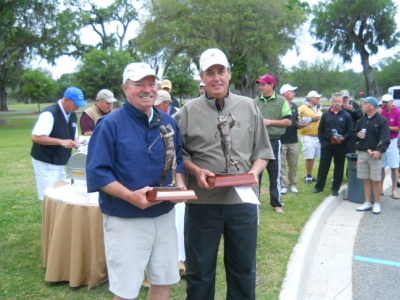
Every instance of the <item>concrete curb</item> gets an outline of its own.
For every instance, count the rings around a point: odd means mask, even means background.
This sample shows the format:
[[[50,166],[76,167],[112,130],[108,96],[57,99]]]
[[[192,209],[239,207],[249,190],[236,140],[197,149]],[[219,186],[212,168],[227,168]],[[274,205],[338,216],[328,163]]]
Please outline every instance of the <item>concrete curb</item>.
[[[315,247],[320,237],[326,220],[344,199],[347,199],[347,185],[343,185],[341,188],[337,197],[329,196],[322,202],[312,214],[304,227],[297,243],[294,248],[287,266],[285,277],[282,284],[279,299],[286,300],[304,299],[311,266],[315,252]],[[390,171],[390,167],[385,169],[386,176],[383,189],[385,189],[391,186]]]
[[[286,274],[280,291],[279,299],[283,300],[292,299],[301,299],[305,292],[314,252],[314,246],[316,245],[322,231],[325,221],[336,208],[343,199],[344,193],[347,193],[347,184],[340,189],[339,196],[328,196],[317,208],[310,217],[304,227],[297,243],[294,248],[287,266]]]

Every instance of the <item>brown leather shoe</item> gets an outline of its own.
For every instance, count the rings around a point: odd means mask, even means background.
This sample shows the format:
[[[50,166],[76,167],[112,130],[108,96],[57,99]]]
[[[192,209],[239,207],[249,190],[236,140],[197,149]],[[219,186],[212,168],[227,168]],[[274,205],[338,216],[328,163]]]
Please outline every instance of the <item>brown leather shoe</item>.
[[[274,209],[276,213],[281,214],[285,213],[284,212],[282,208],[280,207],[275,207]]]

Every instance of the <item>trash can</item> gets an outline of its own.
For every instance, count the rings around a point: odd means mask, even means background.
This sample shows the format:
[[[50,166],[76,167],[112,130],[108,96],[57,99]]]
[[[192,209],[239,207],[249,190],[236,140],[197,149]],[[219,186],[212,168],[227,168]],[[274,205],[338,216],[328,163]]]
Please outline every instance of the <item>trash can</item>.
[[[347,160],[348,176],[348,188],[347,195],[349,201],[357,203],[364,203],[365,201],[364,184],[364,180],[357,178],[357,163],[358,153],[346,153]],[[374,197],[371,192],[371,203],[374,203]]]

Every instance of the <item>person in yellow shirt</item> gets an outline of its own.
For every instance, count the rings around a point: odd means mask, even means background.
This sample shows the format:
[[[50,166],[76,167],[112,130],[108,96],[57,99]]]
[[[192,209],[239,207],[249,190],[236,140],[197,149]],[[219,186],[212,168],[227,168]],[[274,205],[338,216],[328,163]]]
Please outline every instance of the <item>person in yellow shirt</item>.
[[[298,118],[300,123],[304,123],[308,124],[299,130],[303,146],[302,147],[302,151],[305,159],[306,173],[307,173],[305,179],[307,183],[316,182],[316,179],[312,177],[312,171],[314,163],[314,158],[320,158],[320,152],[321,148],[320,143],[318,137],[318,128],[320,120],[322,113],[319,107],[319,103],[322,96],[315,91],[311,91],[307,94],[305,103],[299,107],[298,112]]]

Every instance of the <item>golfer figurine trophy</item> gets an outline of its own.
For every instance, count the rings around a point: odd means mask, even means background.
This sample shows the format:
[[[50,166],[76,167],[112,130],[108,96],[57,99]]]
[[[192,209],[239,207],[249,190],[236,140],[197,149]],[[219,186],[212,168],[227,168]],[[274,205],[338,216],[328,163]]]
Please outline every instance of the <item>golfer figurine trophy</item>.
[[[171,125],[169,124],[165,126],[160,126],[160,135],[153,144],[161,137],[165,148],[164,155],[164,167],[161,175],[159,181],[159,187],[153,187],[153,190],[148,192],[146,195],[147,201],[179,200],[196,200],[197,198],[193,190],[181,190],[181,188],[176,186],[176,166],[177,168],[175,146],[174,142],[173,137],[175,133]],[[166,186],[162,186],[167,176],[169,170],[171,170],[171,182]],[[152,146],[150,146],[149,151],[150,151]]]
[[[232,142],[230,134],[232,128],[235,126],[236,120],[230,111],[227,116],[221,115],[217,116],[218,122],[217,126],[218,130],[215,134],[215,138],[219,132],[221,140],[221,144],[223,155],[225,159],[225,168],[219,173],[215,173],[215,176],[211,176],[207,177],[207,181],[210,186],[216,187],[237,186],[249,186],[257,183],[256,178],[255,180],[254,175],[245,173],[240,171],[238,164],[238,162],[231,157],[231,150]],[[237,171],[231,171],[231,166],[235,167]]]

